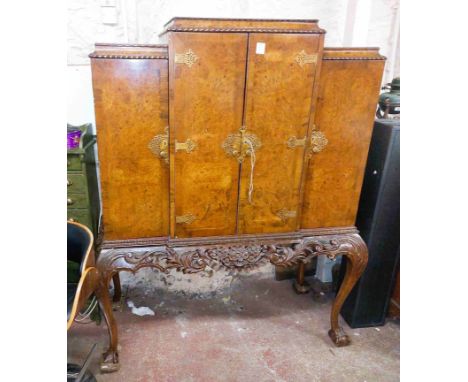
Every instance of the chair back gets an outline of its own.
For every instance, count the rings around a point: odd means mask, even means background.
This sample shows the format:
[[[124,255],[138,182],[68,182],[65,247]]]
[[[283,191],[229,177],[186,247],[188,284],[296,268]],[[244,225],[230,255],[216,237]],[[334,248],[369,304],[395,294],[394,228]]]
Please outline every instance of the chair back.
[[[79,223],[69,221],[67,224],[67,260],[69,260],[81,264],[80,269],[80,273],[83,273],[83,268],[87,262],[86,260],[90,253],[93,245],[93,241],[94,241],[92,232],[85,226]]]

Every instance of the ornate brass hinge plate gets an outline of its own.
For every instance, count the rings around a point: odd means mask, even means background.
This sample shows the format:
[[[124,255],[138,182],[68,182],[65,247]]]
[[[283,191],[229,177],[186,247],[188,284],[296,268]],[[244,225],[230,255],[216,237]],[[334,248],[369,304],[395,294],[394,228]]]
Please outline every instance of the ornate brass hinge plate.
[[[321,131],[312,131],[311,136],[311,151],[314,153],[318,153],[322,151],[327,145],[328,144],[328,140],[325,136]]]
[[[277,217],[278,215],[284,224],[285,223],[287,222],[287,219],[294,218],[297,216],[297,212],[293,210],[287,210],[284,208],[283,208],[276,212]]]
[[[157,156],[162,159],[167,163],[169,163],[168,144],[168,127],[165,128],[165,133],[163,134],[157,135],[153,138],[151,140],[148,145],[148,148]]]
[[[235,134],[230,134],[225,140],[222,145],[222,147],[227,154],[237,159],[239,163],[243,162],[246,156],[252,155],[252,149],[256,150],[261,147],[262,144],[259,138],[254,134],[246,132],[246,128],[244,126],[240,128],[239,133]]]
[[[184,53],[176,53],[175,56],[174,62],[177,64],[184,64],[191,68],[194,63],[198,61],[199,57],[190,49],[189,49]]]
[[[194,215],[189,213],[189,214],[186,215],[176,216],[176,224],[190,224],[197,219]]]
[[[197,143],[191,140],[192,139],[188,139],[184,142],[179,142],[175,141],[175,150],[176,152],[181,151],[187,151],[185,152],[190,153],[193,151],[197,148]]]
[[[302,146],[305,146],[307,138],[305,137],[300,139],[295,137],[296,136],[293,136],[288,139],[287,144],[288,147],[293,149],[294,148]]]
[[[315,64],[317,63],[318,55],[316,54],[307,54],[304,49],[298,54],[296,55],[295,60],[298,64],[302,67],[307,64]]]

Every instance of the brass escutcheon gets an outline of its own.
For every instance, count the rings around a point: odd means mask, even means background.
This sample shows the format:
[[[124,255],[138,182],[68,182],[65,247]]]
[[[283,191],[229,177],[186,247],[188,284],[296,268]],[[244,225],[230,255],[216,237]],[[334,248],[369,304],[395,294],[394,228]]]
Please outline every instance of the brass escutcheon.
[[[165,163],[169,163],[168,142],[168,127],[165,128],[165,133],[163,134],[157,135],[149,142],[148,147],[153,153],[154,154],[165,161]]]
[[[260,140],[256,135],[251,133],[247,133],[245,126],[242,126],[239,131],[239,133],[233,134],[228,135],[228,136],[223,143],[222,146],[227,155],[231,156],[237,159],[239,163],[243,162],[246,156],[250,156],[252,149],[256,150],[261,147],[262,144]]]
[[[311,151],[314,153],[318,153],[322,151],[327,145],[328,144],[328,140],[325,136],[321,131],[312,131],[311,136]]]

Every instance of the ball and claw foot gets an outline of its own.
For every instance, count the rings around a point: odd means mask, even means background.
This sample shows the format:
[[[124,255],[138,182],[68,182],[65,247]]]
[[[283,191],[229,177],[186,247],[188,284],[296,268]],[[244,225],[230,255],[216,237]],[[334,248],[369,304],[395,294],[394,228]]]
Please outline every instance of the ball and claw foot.
[[[328,333],[330,335],[329,336],[337,347],[342,347],[350,345],[351,342],[349,336],[345,334],[344,330],[341,327],[336,330],[330,329]]]
[[[118,371],[120,367],[118,353],[116,352],[109,351],[105,353],[103,353],[103,358],[100,365],[100,371],[103,373],[110,373]]]
[[[309,292],[311,288],[310,284],[305,281],[301,284],[300,285],[296,279],[293,284],[293,290],[298,294],[304,294],[309,293]]]

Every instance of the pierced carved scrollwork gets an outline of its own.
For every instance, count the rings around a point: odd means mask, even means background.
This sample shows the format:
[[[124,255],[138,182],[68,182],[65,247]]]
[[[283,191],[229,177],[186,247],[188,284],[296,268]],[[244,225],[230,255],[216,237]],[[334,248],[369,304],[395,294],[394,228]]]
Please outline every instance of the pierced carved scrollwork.
[[[235,246],[211,248],[206,249],[206,253],[211,261],[213,266],[219,265],[228,269],[238,269],[247,270],[252,269],[268,260],[269,254],[269,247],[262,245],[246,245],[242,246]],[[216,265],[212,263],[217,263]]]
[[[175,248],[168,245],[146,250],[138,249],[116,249],[105,251],[99,259],[100,268],[108,271],[113,269],[118,270],[128,270],[135,272],[142,267],[152,267],[164,272],[175,269],[184,273],[197,273],[203,271],[208,267],[215,269],[222,268],[240,270],[250,270],[268,261],[275,265],[287,267],[294,265],[300,262],[308,262],[312,258],[319,255],[324,255],[333,260],[339,254],[343,254],[349,251],[355,244],[346,237],[340,238],[331,238],[324,236],[316,238],[305,238],[291,244],[264,244],[220,245],[193,247],[185,247]]]
[[[153,154],[162,159],[168,164],[169,162],[168,138],[169,134],[167,126],[165,129],[165,133],[163,134],[157,135],[149,142],[148,147],[153,153]]]

